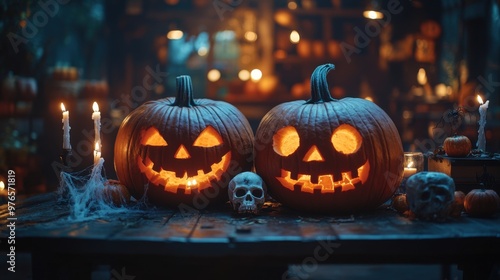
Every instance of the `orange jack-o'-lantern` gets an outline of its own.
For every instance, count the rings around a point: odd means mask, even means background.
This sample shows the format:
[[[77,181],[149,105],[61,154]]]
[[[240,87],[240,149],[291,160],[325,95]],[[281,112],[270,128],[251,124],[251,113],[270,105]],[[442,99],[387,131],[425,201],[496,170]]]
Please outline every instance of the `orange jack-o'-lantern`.
[[[117,175],[121,182],[127,186],[135,197],[141,197],[146,187],[149,200],[157,204],[169,206],[177,206],[182,202],[192,206],[196,195],[203,194],[208,201],[219,202],[227,202],[227,193],[225,189],[232,178],[243,170],[250,170],[252,166],[252,149],[253,133],[247,119],[233,106],[225,102],[206,99],[193,99],[191,80],[189,76],[179,76],[177,80],[178,89],[177,97],[147,102],[136,109],[124,120],[118,132],[115,145],[115,167]]]
[[[255,154],[255,170],[267,184],[271,196],[286,205],[299,209],[326,212],[348,212],[376,207],[390,198],[401,180],[403,171],[402,163],[403,151],[399,134],[393,122],[383,110],[372,102],[358,98],[345,98],[338,100],[331,98],[326,80],[327,73],[334,67],[331,63],[316,68],[311,79],[311,99],[307,101],[293,101],[278,105],[265,115],[256,131]]]

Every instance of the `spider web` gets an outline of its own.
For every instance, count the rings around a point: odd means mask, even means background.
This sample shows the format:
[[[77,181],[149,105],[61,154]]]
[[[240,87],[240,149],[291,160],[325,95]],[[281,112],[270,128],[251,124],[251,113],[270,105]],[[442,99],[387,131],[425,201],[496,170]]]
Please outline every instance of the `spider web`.
[[[126,198],[121,191],[114,191],[116,198],[122,203],[114,203],[112,193],[114,192],[105,189],[113,186],[109,184],[105,174],[103,166],[105,159],[101,158],[98,163],[83,170],[75,172],[66,172],[62,171],[60,174],[60,185],[58,191],[60,201],[68,204],[70,212],[68,219],[74,221],[82,221],[105,217],[126,212],[142,211],[140,208],[146,204],[145,196],[134,204],[126,203]]]

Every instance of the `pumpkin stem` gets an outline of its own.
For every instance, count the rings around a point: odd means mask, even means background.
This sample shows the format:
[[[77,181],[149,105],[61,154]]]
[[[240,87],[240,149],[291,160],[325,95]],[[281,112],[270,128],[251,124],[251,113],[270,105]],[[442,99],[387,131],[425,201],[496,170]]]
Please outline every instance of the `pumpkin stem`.
[[[311,78],[311,98],[305,103],[308,104],[320,103],[325,102],[334,101],[337,100],[333,98],[330,93],[327,81],[327,75],[329,71],[335,69],[335,66],[332,64],[324,64],[317,67],[313,72]]]
[[[197,105],[194,100],[193,95],[193,90],[191,77],[187,75],[181,75],[176,78],[177,95],[172,105],[173,106],[186,107],[190,107],[195,106]]]

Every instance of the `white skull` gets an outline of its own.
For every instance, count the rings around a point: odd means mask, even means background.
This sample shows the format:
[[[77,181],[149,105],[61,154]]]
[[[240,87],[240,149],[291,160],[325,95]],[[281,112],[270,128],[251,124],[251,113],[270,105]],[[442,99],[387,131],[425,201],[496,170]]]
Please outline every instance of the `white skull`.
[[[252,172],[244,172],[235,176],[229,183],[228,194],[230,201],[234,209],[238,211],[238,213],[251,213],[258,214],[265,201],[266,193],[266,187],[260,176]]]
[[[444,218],[448,215],[450,207],[454,200],[455,185],[453,179],[444,173],[436,172],[420,172],[409,177],[406,183],[407,199],[410,210],[418,217],[424,219],[440,219]]]

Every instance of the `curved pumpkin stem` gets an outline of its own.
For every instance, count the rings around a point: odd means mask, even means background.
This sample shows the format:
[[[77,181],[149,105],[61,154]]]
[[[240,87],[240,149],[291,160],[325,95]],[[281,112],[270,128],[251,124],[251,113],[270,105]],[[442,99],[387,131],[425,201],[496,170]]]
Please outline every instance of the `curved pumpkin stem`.
[[[176,78],[177,95],[172,105],[173,106],[186,107],[190,107],[195,106],[197,105],[194,100],[193,95],[193,90],[191,77],[187,75],[181,75]]]
[[[311,98],[305,103],[308,104],[320,103],[325,102],[334,101],[337,100],[333,98],[330,93],[327,81],[327,75],[329,71],[335,69],[335,66],[332,64],[324,64],[317,67],[312,74],[311,79]]]

